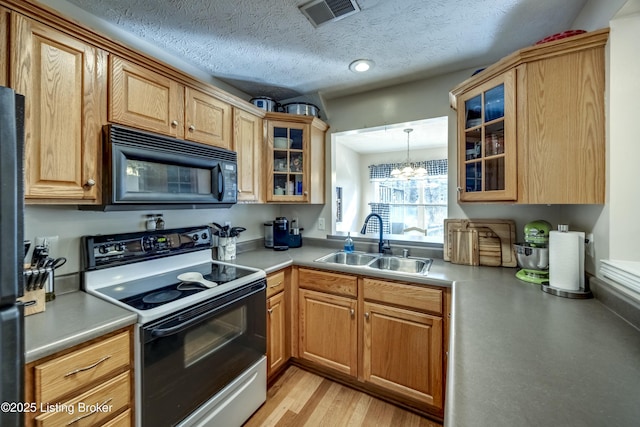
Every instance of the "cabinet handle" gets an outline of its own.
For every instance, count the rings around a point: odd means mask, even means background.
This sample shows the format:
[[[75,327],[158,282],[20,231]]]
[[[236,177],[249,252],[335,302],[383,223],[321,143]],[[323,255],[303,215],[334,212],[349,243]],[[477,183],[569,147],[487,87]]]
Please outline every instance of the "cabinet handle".
[[[85,184],[86,187],[92,187],[96,185],[96,181],[95,180],[90,178],[90,179],[87,180]]]
[[[267,309],[268,314],[271,314],[273,310],[274,309],[268,308],[270,309]]]
[[[190,125],[188,129],[192,132],[195,131],[195,125],[191,124],[193,125]]]
[[[281,282],[282,281],[278,282],[275,284],[271,286],[270,287],[270,288],[274,288],[279,286],[283,283]]]
[[[457,186],[459,187],[457,187],[457,192],[462,192],[462,187]]]
[[[96,367],[100,364],[104,362],[112,357],[111,355],[107,355],[91,365],[81,368],[79,368],[64,375],[65,378],[76,374],[82,372],[92,369]]]
[[[366,317],[364,318],[368,320],[370,316],[371,315],[367,312],[365,312],[364,317]]]
[[[93,415],[97,412],[103,407],[113,400],[114,399],[110,398],[99,404],[95,405],[95,407],[92,411],[82,415],[72,420],[65,425],[68,426],[75,424],[83,419]]]
[[[354,309],[350,309],[350,313],[352,317],[355,315],[355,311]]]
[[[179,123],[178,122],[177,120],[173,120],[171,123],[172,128],[173,127],[177,127]]]

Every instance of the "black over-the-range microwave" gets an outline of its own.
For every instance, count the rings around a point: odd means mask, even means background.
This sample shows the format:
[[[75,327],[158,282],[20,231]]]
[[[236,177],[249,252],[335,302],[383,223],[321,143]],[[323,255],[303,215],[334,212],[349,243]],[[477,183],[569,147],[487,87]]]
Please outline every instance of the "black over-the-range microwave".
[[[118,210],[211,208],[229,207],[237,202],[237,154],[231,151],[198,143],[190,142],[122,126],[110,124],[104,127],[103,160],[103,201],[101,206],[82,206],[81,209]]]

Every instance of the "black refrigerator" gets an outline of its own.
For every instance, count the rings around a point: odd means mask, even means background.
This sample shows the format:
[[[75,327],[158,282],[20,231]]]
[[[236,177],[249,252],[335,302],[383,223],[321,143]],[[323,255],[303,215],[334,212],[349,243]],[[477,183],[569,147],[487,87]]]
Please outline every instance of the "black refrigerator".
[[[4,405],[0,413],[0,426],[5,427],[22,426],[24,422],[23,413],[20,406],[11,404],[24,402],[24,321],[22,304],[17,302],[17,298],[23,295],[23,270],[24,248],[23,234],[24,190],[23,185],[24,125],[24,97],[5,87],[0,87],[0,345],[0,364],[2,371],[0,386],[0,404]]]

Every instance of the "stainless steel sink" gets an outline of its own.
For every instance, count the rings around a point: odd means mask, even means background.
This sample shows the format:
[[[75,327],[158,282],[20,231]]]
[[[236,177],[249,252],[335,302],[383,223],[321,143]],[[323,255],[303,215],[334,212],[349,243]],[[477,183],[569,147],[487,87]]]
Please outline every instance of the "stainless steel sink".
[[[317,262],[323,262],[328,263],[348,265],[359,266],[364,266],[378,257],[378,255],[364,253],[352,252],[354,253],[339,252],[335,252],[315,260]]]
[[[427,258],[406,258],[391,256],[380,256],[371,262],[367,267],[375,268],[381,270],[385,270],[403,273],[420,274],[425,275],[427,274],[432,263],[432,260]]]
[[[361,252],[347,253],[340,251],[324,256],[315,260],[317,262],[355,266],[408,274],[427,275],[432,263],[431,259],[427,258],[388,256],[390,255],[374,254]]]

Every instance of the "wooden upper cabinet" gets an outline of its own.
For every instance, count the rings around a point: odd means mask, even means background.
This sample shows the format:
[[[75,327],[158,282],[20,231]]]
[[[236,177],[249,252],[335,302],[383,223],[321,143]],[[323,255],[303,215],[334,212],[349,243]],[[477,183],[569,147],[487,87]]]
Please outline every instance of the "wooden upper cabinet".
[[[231,105],[208,94],[190,87],[185,86],[167,77],[141,66],[112,55],[110,61],[109,121],[118,123],[178,138],[206,144],[227,149],[231,149],[232,137],[232,109]]]
[[[10,11],[0,6],[0,86],[7,86],[9,82],[8,73],[9,75],[9,50],[7,49],[9,46],[10,20]]]
[[[260,202],[264,199],[262,198],[263,190],[261,186],[262,160],[262,148],[264,141],[264,123],[263,119],[247,112],[234,108],[233,111],[234,122],[233,131],[233,150],[237,152],[238,168],[238,193],[237,198],[239,202]]]
[[[265,119],[267,123],[267,137],[265,143],[264,163],[265,171],[265,197],[267,202],[273,202],[284,203],[288,202],[322,204],[325,199],[325,137],[328,126],[320,119],[310,116],[270,112],[266,114]]]
[[[516,126],[515,71],[511,70],[483,83],[475,89],[461,95],[458,102],[464,113],[458,115],[458,129],[459,139],[458,143],[459,161],[458,167],[459,197],[460,201],[515,201],[517,197],[517,173]]]
[[[227,149],[231,149],[232,137],[232,106],[226,103],[200,91],[187,87],[185,88],[185,97],[186,101],[185,108],[185,124],[186,128],[185,133],[185,139]]]
[[[608,39],[608,28],[522,49],[505,58],[457,86],[451,93],[452,107],[457,109],[458,131],[459,200],[463,202],[476,201],[502,201],[526,204],[603,204],[605,199],[605,130],[604,107],[605,75],[605,45]]]
[[[157,73],[113,55],[110,57],[109,94],[109,120],[118,123],[159,133],[183,139],[185,126],[184,119],[184,87],[178,83]]]
[[[525,102],[518,104],[518,120],[523,120],[522,126],[518,126],[518,141],[524,142],[519,148],[521,154],[518,165],[520,202],[530,204],[603,204],[605,200],[605,118],[604,114],[605,62],[604,44],[607,38],[605,33],[600,45],[569,52],[563,55],[522,65],[517,71],[519,75],[517,92],[525,97]]]
[[[100,160],[101,128],[106,121],[106,52],[14,12],[11,19],[11,33],[14,41],[11,53],[11,86],[25,97],[25,197],[28,203],[44,202],[88,204],[98,203],[101,195],[99,164]]]

